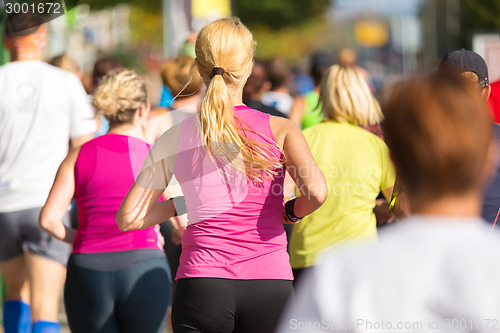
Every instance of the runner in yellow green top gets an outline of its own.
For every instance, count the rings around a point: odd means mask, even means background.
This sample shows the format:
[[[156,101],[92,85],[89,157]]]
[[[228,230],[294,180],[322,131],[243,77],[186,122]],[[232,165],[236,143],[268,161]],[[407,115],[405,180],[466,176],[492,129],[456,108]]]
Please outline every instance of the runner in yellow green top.
[[[373,210],[377,196],[381,192],[390,200],[395,178],[395,174],[387,146],[380,138],[358,126],[380,122],[382,117],[379,105],[371,93],[365,81],[353,67],[335,65],[330,68],[321,84],[320,91],[324,121],[304,131],[304,135],[315,159],[326,178],[328,189],[328,197],[323,206],[294,226],[290,244],[291,265],[294,270],[295,278],[306,268],[315,265],[318,254],[326,248],[348,241],[377,238],[376,220]]]
[[[302,117],[302,121],[301,123],[302,129],[306,129],[320,123],[323,119],[323,115],[321,111],[322,110],[322,106],[319,100],[319,92],[315,91],[306,93],[304,96],[305,104],[305,111]]]

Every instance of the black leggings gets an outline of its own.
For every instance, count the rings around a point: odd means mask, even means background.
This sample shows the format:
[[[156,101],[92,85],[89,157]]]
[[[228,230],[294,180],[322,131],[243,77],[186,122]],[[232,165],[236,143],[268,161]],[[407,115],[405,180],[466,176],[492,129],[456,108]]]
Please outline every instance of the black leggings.
[[[215,332],[248,332],[273,333],[279,321],[281,314],[287,302],[293,295],[292,282],[287,280],[241,280],[210,278],[185,278],[178,280],[174,295],[172,314],[172,322],[174,333],[195,332],[202,332],[206,333]]]
[[[126,332],[135,333],[161,333],[165,322],[167,309],[170,302],[170,275],[166,259],[163,257],[137,263],[125,268],[113,271],[102,271],[85,268],[68,264],[67,275],[64,293],[64,298],[69,325],[72,333],[122,333]]]
[[[297,288],[298,285],[300,289],[300,282],[304,277],[306,275],[312,270],[314,266],[308,266],[310,267],[292,269],[293,274],[294,278],[293,282],[294,288]]]

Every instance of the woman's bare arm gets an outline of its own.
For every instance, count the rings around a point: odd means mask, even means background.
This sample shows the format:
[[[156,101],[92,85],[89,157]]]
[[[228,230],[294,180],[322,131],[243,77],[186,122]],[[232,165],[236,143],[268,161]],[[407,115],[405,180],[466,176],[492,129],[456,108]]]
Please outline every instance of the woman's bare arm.
[[[119,229],[123,231],[131,230],[144,229],[163,222],[174,216],[176,212],[175,206],[173,200],[159,201],[158,200],[167,187],[170,178],[172,174],[172,169],[175,162],[180,133],[180,126],[174,126],[161,136],[157,141],[149,153],[145,161],[142,169],[134,184],[123,201],[117,213],[116,219]]]
[[[157,201],[160,197],[164,190],[165,189],[150,189],[144,188],[135,183],[134,184],[123,201],[117,213],[116,219],[119,229],[123,231],[132,230],[145,229],[165,221],[175,215],[175,206],[173,200],[161,201]]]
[[[295,216],[302,217],[311,213],[320,207],[326,199],[328,190],[324,176],[314,159],[311,153],[308,145],[300,129],[291,120],[275,117],[271,117],[271,126],[278,144],[282,146],[285,153],[285,164],[286,170],[295,183],[301,195],[296,201],[294,207]]]
[[[322,172],[316,163],[312,155],[308,145],[300,129],[294,124],[289,124],[284,143],[284,148],[286,159],[285,165],[287,170],[291,177],[295,182],[301,194],[295,203],[294,212],[296,216],[302,217],[311,213],[320,207],[326,200],[328,191],[325,178]]]
[[[80,149],[80,147],[72,150],[61,164],[56,175],[56,177],[46,202],[40,214],[39,223],[42,228],[53,236],[70,244],[73,240],[75,235],[75,230],[63,224],[63,218],[66,213],[69,206],[74,195],[75,187],[74,168]]]

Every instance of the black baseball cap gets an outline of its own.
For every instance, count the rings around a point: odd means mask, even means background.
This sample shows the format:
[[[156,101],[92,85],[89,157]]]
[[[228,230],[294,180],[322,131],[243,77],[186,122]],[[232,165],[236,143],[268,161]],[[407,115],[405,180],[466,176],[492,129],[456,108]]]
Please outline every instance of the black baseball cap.
[[[15,13],[8,15],[5,22],[4,33],[6,36],[13,37],[23,37],[35,33],[38,29],[44,22],[42,17],[40,15],[28,12],[29,13]]]
[[[462,73],[463,72],[472,72],[478,75],[480,84],[483,88],[489,86],[488,69],[486,63],[482,57],[478,54],[472,51],[462,49],[453,51],[447,54],[441,59],[440,66],[441,67],[451,68],[457,70]]]

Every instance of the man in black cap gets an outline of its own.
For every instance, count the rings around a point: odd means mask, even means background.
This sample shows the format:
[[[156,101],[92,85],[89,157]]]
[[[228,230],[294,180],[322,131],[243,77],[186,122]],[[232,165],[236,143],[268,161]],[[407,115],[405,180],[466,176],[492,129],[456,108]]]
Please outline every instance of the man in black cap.
[[[485,61],[480,55],[472,51],[462,49],[453,51],[445,55],[440,62],[440,69],[446,68],[458,71],[462,74],[461,75],[473,81],[478,83],[482,91],[485,101],[487,101],[491,91],[491,88],[489,84],[488,69]]]
[[[491,92],[491,86],[489,85],[488,70],[486,63],[480,55],[472,51],[463,49],[453,51],[444,56],[440,63],[440,69],[450,69],[459,71],[461,75],[473,81],[478,83],[479,87],[482,91],[483,98],[486,104]],[[492,231],[495,226],[500,214],[500,165],[498,165],[496,173],[492,179],[490,185],[485,192],[482,211],[482,216],[485,221],[493,224]],[[494,123],[495,135],[498,143],[500,144],[500,126]],[[500,145],[499,150],[498,155],[500,155]]]

